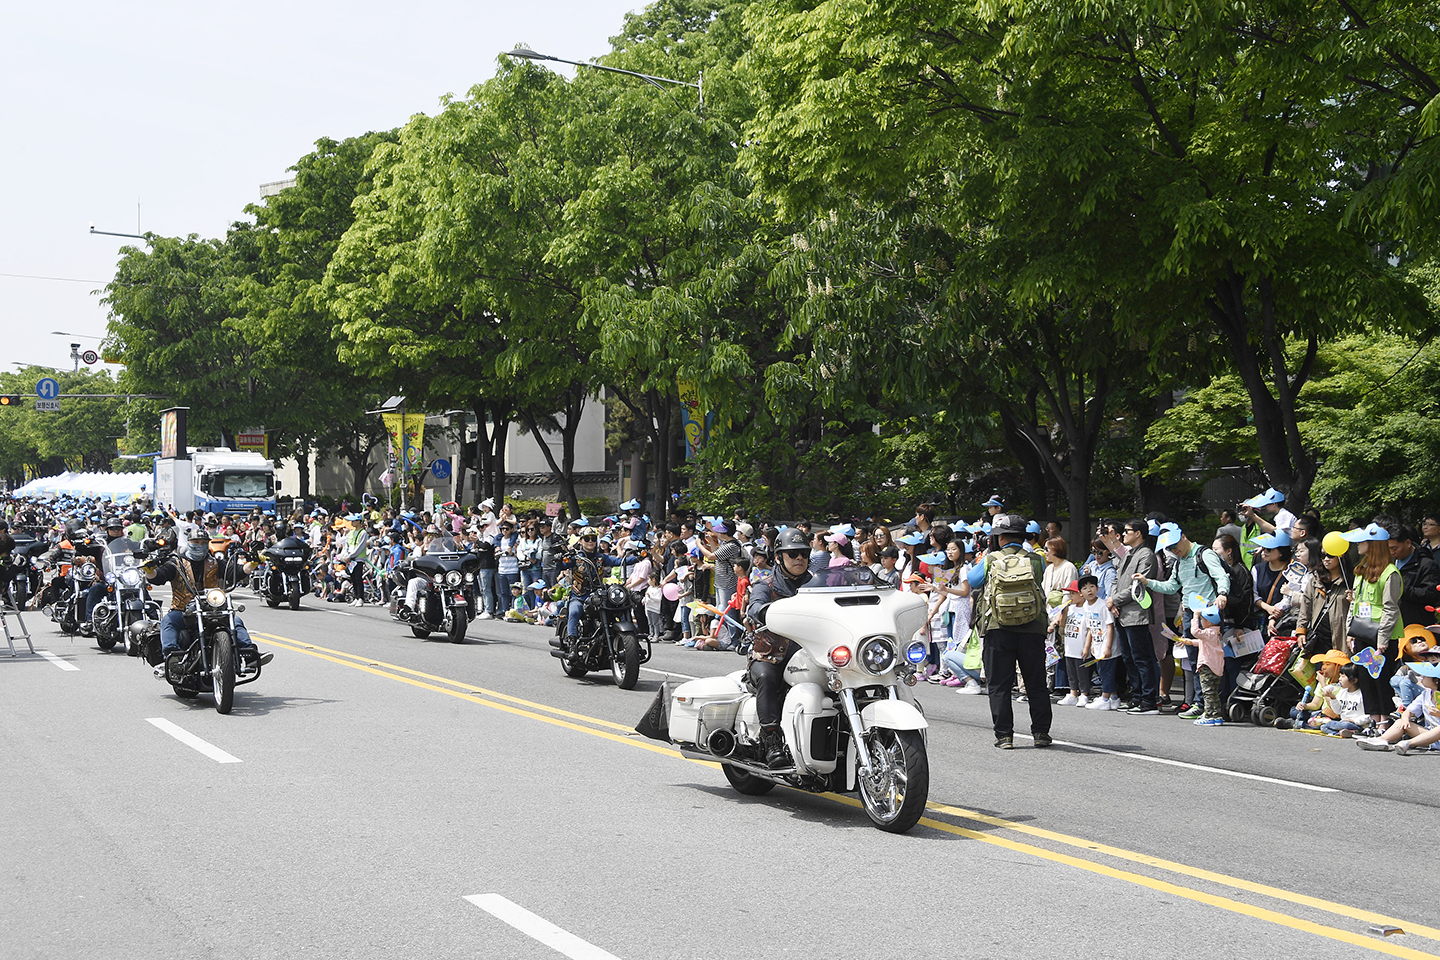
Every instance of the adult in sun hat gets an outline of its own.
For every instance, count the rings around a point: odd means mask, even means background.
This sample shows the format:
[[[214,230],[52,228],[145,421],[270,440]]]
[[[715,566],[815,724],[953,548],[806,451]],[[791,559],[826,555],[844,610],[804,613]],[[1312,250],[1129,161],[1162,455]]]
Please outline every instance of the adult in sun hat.
[[[1143,581],[1158,576],[1158,567],[1153,547],[1154,541],[1149,535],[1147,521],[1137,518],[1124,523],[1120,536],[1126,549],[1115,575],[1115,587],[1110,594],[1108,605],[1115,620],[1119,640],[1134,662],[1138,675],[1138,704],[1126,712],[1138,715],[1157,715],[1159,711],[1159,684],[1160,666],[1150,628],[1163,613],[1163,604],[1155,603]]]
[[[1372,521],[1363,528],[1342,534],[1345,540],[1355,544],[1360,554],[1349,593],[1350,607],[1347,629],[1347,646],[1352,655],[1371,647],[1386,659],[1377,677],[1373,677],[1366,671],[1362,673],[1360,688],[1364,695],[1366,711],[1378,725],[1390,711],[1389,683],[1399,666],[1399,644],[1405,625],[1401,615],[1400,600],[1403,590],[1403,578],[1391,559],[1389,547],[1390,532]]]
[[[1207,605],[1215,604],[1222,610],[1227,603],[1231,584],[1229,575],[1219,557],[1211,549],[1204,549],[1192,543],[1177,524],[1168,522],[1151,528],[1160,530],[1155,544],[1157,552],[1164,551],[1169,559],[1169,573],[1165,577],[1132,575],[1132,582],[1138,582],[1153,593],[1163,595],[1178,594],[1189,599],[1199,595]],[[1191,709],[1180,714],[1184,719],[1199,719],[1204,712],[1202,704],[1192,702]],[[1191,636],[1192,618],[1187,615],[1184,619],[1185,636]],[[1204,691],[1197,691],[1196,700],[1204,699]],[[1125,586],[1117,580],[1117,590]],[[1192,664],[1194,660],[1192,647],[1190,651]]]

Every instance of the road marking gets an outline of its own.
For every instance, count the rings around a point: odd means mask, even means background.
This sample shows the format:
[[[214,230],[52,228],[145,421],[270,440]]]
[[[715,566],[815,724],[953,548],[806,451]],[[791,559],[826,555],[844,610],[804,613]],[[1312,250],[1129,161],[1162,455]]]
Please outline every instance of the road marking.
[[[356,615],[347,611],[333,610],[323,606],[319,606],[312,608],[322,612],[335,615],[337,615],[352,617]]]
[[[1322,786],[1196,764],[1165,758],[1086,745],[1057,739],[1052,742],[1056,744],[1097,753],[1188,769],[1316,792],[1337,793],[1339,789]],[[1033,739],[1031,735],[1016,733],[1016,738]]]
[[[46,650],[36,650],[37,655],[52,663],[62,670],[67,671],[78,671],[80,668],[64,660],[58,656]]]
[[[1233,912],[1400,957],[1434,959],[1436,955],[1367,937],[1234,900],[994,835],[967,829],[925,816],[919,823],[942,832],[987,843],[1129,882]],[[928,809],[1150,866],[1365,922],[1397,926],[1414,935],[1440,941],[1439,929],[1165,860],[938,803],[928,803]],[[335,650],[336,657],[310,651],[296,641],[253,633],[296,652],[510,713],[680,759],[679,752],[653,741],[634,739],[469,695],[367,666],[368,661]],[[532,703],[533,707],[598,725],[630,731],[629,727]],[[860,809],[859,799],[833,794],[820,794],[825,798]],[[437,681],[468,689],[470,685],[435,677]],[[491,694],[516,702],[529,703],[505,695]],[[706,761],[690,761],[708,766],[717,765]],[[394,667],[417,676],[430,676]]]
[[[1387,916],[1283,889],[1234,877],[1156,857],[1063,834],[1027,824],[1010,821],[965,809],[932,802],[926,806],[938,812],[1083,849],[1196,879],[1258,894],[1377,925],[1401,925],[1402,921]],[[1440,941],[1440,929],[1404,922],[1403,928],[1409,933]]]
[[[701,679],[698,677],[672,671],[667,671],[641,667],[640,670],[644,672],[648,672],[665,676],[678,677],[689,680]]]
[[[505,898],[497,894],[467,895],[465,899],[521,932],[573,960],[619,960],[612,954],[591,944]]]
[[[219,763],[241,763],[242,761],[178,726],[167,719],[161,718],[147,718],[147,722],[184,744]]]

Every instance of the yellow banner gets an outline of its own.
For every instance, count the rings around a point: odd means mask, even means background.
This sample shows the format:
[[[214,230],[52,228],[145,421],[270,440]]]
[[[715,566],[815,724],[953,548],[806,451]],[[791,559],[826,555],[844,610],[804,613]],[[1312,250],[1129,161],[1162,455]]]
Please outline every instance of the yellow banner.
[[[383,417],[391,438],[391,452],[396,462],[405,474],[419,469],[422,462],[424,422],[425,418],[423,414],[385,413]]]
[[[706,411],[700,399],[696,382],[682,380],[677,382],[677,392],[681,405],[682,421],[685,438],[687,460],[694,458],[707,438],[712,418]]]

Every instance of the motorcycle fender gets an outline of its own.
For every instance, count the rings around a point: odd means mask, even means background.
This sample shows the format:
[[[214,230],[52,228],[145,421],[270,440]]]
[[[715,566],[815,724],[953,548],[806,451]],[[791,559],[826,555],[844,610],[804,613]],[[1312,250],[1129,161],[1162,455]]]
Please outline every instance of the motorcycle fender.
[[[619,633],[626,633],[633,634],[637,632],[635,624],[629,620],[618,620],[615,625],[615,631]]]
[[[866,705],[861,711],[861,719],[865,728],[880,727],[897,730],[923,730],[928,727],[928,723],[918,709],[907,701],[888,699],[876,701]]]

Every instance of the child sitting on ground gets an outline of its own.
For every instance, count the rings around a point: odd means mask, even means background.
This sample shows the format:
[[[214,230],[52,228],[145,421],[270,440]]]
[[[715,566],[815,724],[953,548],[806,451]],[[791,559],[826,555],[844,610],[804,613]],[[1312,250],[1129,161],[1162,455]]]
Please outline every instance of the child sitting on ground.
[[[1393,750],[1404,756],[1411,750],[1434,749],[1433,745],[1440,741],[1440,665],[1417,662],[1409,665],[1420,683],[1422,690],[1399,715],[1399,719],[1380,736],[1355,738],[1361,749],[1383,751]]]
[[[1363,695],[1360,689],[1359,673],[1365,668],[1353,663],[1347,662],[1339,668],[1336,682],[1318,686],[1314,699],[1302,705],[1305,709],[1323,711],[1323,717],[1319,716],[1310,718],[1308,725],[1332,736],[1350,738],[1368,723],[1368,715],[1364,710]],[[1337,653],[1335,657],[1344,657]]]
[[[517,582],[511,585],[512,599],[511,607],[506,611],[504,619],[508,621],[534,623],[536,617],[525,598],[522,585]]]
[[[1276,719],[1275,726],[1280,729],[1304,728],[1318,730],[1327,717],[1323,712],[1326,700],[1320,690],[1336,683],[1340,668],[1350,663],[1348,657],[1339,651],[1332,650],[1311,657],[1307,665],[1311,667],[1308,673],[1291,670],[1291,674],[1299,681],[1306,682],[1300,702],[1291,709],[1289,718]]]

